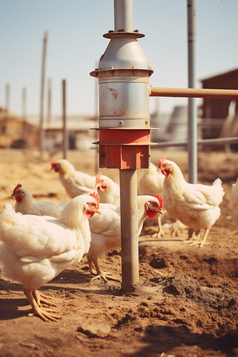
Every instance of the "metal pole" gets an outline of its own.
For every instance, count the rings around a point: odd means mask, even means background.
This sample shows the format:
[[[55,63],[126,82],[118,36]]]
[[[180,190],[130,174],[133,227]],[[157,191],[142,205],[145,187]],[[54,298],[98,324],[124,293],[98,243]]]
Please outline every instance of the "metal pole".
[[[63,158],[66,159],[67,159],[68,141],[68,134],[66,124],[66,80],[62,80],[62,109],[63,127]]]
[[[47,50],[48,32],[45,32],[43,42],[42,64],[41,73],[41,84],[40,103],[40,140],[39,145],[40,155],[42,155],[44,147],[44,132],[43,128],[44,114],[44,97],[45,77],[46,57]]]
[[[236,137],[231,137],[229,138],[225,138],[207,139],[203,139],[197,140],[197,144],[206,146],[207,145],[217,145],[221,144],[222,145],[228,143],[238,143],[238,138]],[[153,148],[172,147],[181,147],[183,146],[187,148],[188,144],[188,142],[187,141],[183,141],[179,142],[175,141],[173,142],[161,142],[156,144],[158,145],[151,147]]]
[[[133,32],[133,1],[131,0],[114,0],[114,29],[117,33],[117,31],[122,31]]]
[[[133,291],[139,282],[139,267],[138,244],[138,229],[137,206],[137,171],[132,169],[128,169],[124,170],[120,170],[120,199],[121,221],[121,244],[122,266],[122,292],[124,293]],[[133,32],[133,0],[114,0],[114,27],[115,31],[122,31]]]
[[[99,95],[98,84],[98,80],[99,79],[95,78],[95,128],[97,128],[98,118],[98,107],[99,101],[98,99]],[[96,145],[95,152],[95,174],[97,174],[98,170],[98,152],[97,147]],[[99,140],[98,139],[98,132],[99,131],[95,130],[95,141]],[[95,66],[96,69],[98,67],[98,63],[96,61]]]
[[[7,149],[10,145],[9,144],[8,125],[9,114],[10,106],[10,84],[6,84],[5,91],[5,146]]]
[[[120,196],[121,218],[121,241],[122,263],[122,292],[124,293],[134,291],[136,286],[139,281],[139,267],[138,244],[138,229],[137,206],[137,170],[125,169],[127,170],[120,170]]]
[[[188,165],[189,183],[197,183],[197,119],[196,102],[194,98],[189,98],[188,101]],[[196,0],[187,0],[187,25],[188,49],[188,88],[195,88],[195,41],[196,37],[195,33],[196,7]]]

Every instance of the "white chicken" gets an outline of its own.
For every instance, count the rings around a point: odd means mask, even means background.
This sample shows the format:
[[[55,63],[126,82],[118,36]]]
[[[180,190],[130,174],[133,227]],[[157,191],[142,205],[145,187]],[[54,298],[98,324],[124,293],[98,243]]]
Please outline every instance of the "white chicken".
[[[205,229],[204,235],[201,241],[194,240],[191,244],[200,244],[201,248],[206,242],[207,237],[211,228],[220,216],[221,211],[219,206],[222,201],[224,195],[224,191],[222,187],[222,183],[219,178],[215,180],[212,186],[200,184],[191,184],[186,182],[180,169],[173,161],[167,160],[164,156],[160,160],[158,165],[165,177],[163,189],[163,196],[164,206],[168,213],[173,217],[180,220],[182,223],[191,228],[196,232],[200,231],[200,229]]]
[[[230,194],[229,199],[229,206],[231,210],[231,216],[233,220],[237,225],[238,223],[238,177],[235,184],[232,185]]]
[[[96,180],[95,181],[98,194],[100,198],[100,202],[103,203],[109,203],[117,205],[121,204],[120,203],[120,189],[118,184],[117,184],[111,179],[105,175],[104,175],[100,172],[98,172],[96,176]]]
[[[138,195],[150,195],[154,196],[156,194],[162,194],[163,187],[163,183],[165,176],[161,173],[160,169],[159,172],[157,168],[152,162],[150,162],[149,169],[146,170],[143,175],[138,184]],[[161,217],[161,215],[158,215],[158,232],[157,232],[151,236],[159,238],[164,236],[164,232],[162,228]]]
[[[110,250],[121,248],[121,236],[120,213],[120,206],[118,205],[106,204],[100,203],[100,209],[101,215],[96,215],[89,219],[89,223],[91,232],[91,237],[92,239],[90,248],[87,257],[91,274],[95,274],[105,280],[110,279],[120,281],[119,279],[111,277],[108,273],[103,272],[98,261],[98,259]],[[158,213],[163,215],[163,204],[162,197],[158,195],[154,197],[146,195],[147,196],[137,196],[138,210],[138,235],[140,235],[144,221],[148,217],[153,218]],[[92,266],[92,262],[96,269],[96,273]]]
[[[154,164],[150,162],[149,169],[146,170],[144,174],[140,180],[138,184],[138,195],[153,195],[158,194],[162,195],[163,188],[163,184],[165,176],[161,172]],[[164,225],[165,228],[169,228],[171,232],[172,236],[178,235],[178,232],[187,227],[177,220],[173,221]],[[162,224],[161,215],[158,215],[158,231],[151,236],[157,238],[164,237],[165,233]],[[164,211],[165,215],[167,213]],[[169,219],[172,220],[170,216]]]
[[[89,194],[95,192],[95,177],[83,172],[76,171],[74,167],[68,160],[64,159],[56,160],[58,159],[53,159],[51,163],[51,167],[54,171],[59,173],[59,179],[66,191],[69,197],[73,198],[79,195],[84,194]]]
[[[15,205],[15,212],[19,212],[23,214],[28,214],[40,216],[44,215],[51,216],[57,218],[59,217],[60,213],[63,209],[67,202],[66,200],[63,200],[60,205],[58,205],[52,202],[45,201],[37,202],[33,202],[33,197],[31,193],[31,192],[24,188],[23,188],[21,184],[18,184],[14,189],[12,194],[11,197],[15,197],[16,202]]]
[[[37,289],[51,280],[66,268],[71,265],[80,261],[83,255],[89,251],[91,236],[88,219],[93,216],[95,212],[100,213],[99,208],[99,202],[97,194],[83,195],[74,198],[61,212],[59,219],[47,216],[23,215],[20,213],[16,213],[10,203],[7,203],[3,212],[0,216],[0,239],[3,243],[0,246],[0,260],[3,265],[3,269],[6,277],[21,284],[24,293],[32,307],[34,315],[37,315],[45,321],[55,321],[61,316],[55,315],[57,311],[41,306],[41,302],[50,306],[55,306],[48,297],[38,292]]]

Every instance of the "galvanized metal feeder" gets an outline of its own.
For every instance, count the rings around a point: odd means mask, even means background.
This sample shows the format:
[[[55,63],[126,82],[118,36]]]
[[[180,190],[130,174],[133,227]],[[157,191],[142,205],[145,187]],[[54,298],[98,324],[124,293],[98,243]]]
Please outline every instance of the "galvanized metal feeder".
[[[122,288],[124,292],[133,290],[139,281],[138,252],[137,192],[137,169],[149,167],[150,151],[150,129],[149,98],[151,90],[149,82],[149,77],[153,72],[145,55],[137,40],[145,35],[133,30],[133,0],[114,0],[114,31],[109,31],[104,37],[111,40],[100,59],[98,68],[89,75],[99,78],[99,143],[99,168],[118,168],[120,172],[121,228],[122,240]]]

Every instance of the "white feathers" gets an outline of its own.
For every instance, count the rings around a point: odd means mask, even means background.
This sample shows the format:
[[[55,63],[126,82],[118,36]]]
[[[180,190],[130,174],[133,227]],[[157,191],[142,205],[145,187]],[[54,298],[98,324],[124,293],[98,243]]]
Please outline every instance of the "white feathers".
[[[95,191],[95,177],[83,172],[76,171],[73,165],[67,160],[63,159],[59,160],[53,160],[51,165],[54,170],[60,174],[58,176],[60,181],[64,187],[68,195],[72,198],[82,194],[89,194]]]
[[[214,181],[213,185],[191,184],[186,182],[180,169],[173,161],[165,160],[161,168],[163,169],[163,165],[170,173],[166,176],[165,176],[163,192],[162,194],[165,208],[172,217],[179,219],[182,223],[195,230],[198,230],[202,228],[206,229],[212,226],[220,216],[220,210],[219,205],[222,201],[224,195],[224,191],[222,187],[222,183],[219,178]]]
[[[29,191],[25,188],[23,188],[21,184],[18,184],[13,191],[11,197],[15,197],[16,201],[15,206],[15,211],[24,214],[30,214],[39,216],[46,215],[58,218],[60,213],[65,206],[67,205],[67,201],[65,199],[58,205],[52,202],[46,201],[37,202],[33,202],[33,197],[30,191]]]
[[[92,196],[82,195],[73,199],[62,211],[59,219],[47,216],[24,215],[15,212],[10,203],[7,203],[3,212],[0,216],[0,236],[3,243],[0,247],[0,259],[4,267],[5,275],[9,278],[20,283],[24,286],[34,290],[53,278],[72,263],[80,261],[83,255],[88,252],[91,240],[91,235],[88,220],[84,211],[92,204],[95,212],[98,206],[98,202]]]

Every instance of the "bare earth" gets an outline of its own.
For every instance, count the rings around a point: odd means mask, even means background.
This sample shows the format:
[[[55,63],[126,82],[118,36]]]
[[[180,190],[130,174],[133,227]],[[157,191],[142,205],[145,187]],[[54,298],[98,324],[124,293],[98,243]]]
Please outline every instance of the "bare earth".
[[[205,184],[211,184],[217,177],[221,178],[226,193],[221,206],[221,216],[212,229],[208,238],[209,244],[202,248],[189,246],[181,242],[189,236],[185,229],[177,238],[171,238],[170,231],[166,231],[166,237],[159,239],[152,239],[150,234],[156,232],[156,226],[146,225],[139,240],[140,274],[140,282],[138,288],[134,293],[121,295],[120,283],[110,281],[106,284],[99,280],[91,282],[86,257],[78,264],[63,272],[40,290],[54,298],[63,320],[47,323],[36,317],[28,317],[31,309],[19,285],[6,279],[2,270],[0,270],[0,357],[23,356],[45,357],[52,356],[63,357],[76,356],[133,356],[137,357],[170,356],[238,356],[238,332],[237,328],[238,314],[238,253],[237,249],[238,227],[229,217],[230,213],[228,202],[230,190],[238,175],[238,152],[227,158],[223,152],[214,153],[198,152],[198,181]],[[37,153],[18,150],[0,150],[0,213],[6,202],[15,202],[9,198],[15,186],[20,183],[32,192],[35,201],[47,200],[60,203],[63,198],[69,199],[55,172],[50,171],[50,163],[53,157],[62,158],[61,152],[46,154],[40,159]],[[95,151],[86,152],[72,151],[68,152],[68,159],[78,170],[95,174]],[[153,163],[157,164],[161,155],[178,163],[187,178],[187,153],[183,151],[168,151],[153,149],[151,153]],[[121,273],[121,260],[119,252],[113,252],[101,260],[103,269],[119,277]],[[118,181],[118,170],[99,170]],[[144,171],[138,170],[138,179]]]

